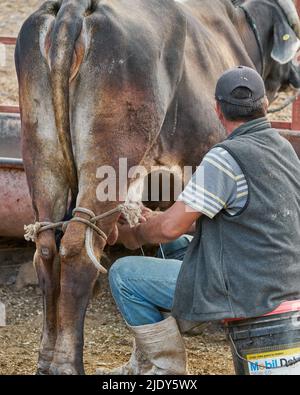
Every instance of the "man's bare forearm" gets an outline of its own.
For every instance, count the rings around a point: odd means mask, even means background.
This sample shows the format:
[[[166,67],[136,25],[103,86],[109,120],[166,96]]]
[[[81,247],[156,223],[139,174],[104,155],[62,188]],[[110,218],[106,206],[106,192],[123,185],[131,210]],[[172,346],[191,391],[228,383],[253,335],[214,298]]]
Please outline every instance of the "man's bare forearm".
[[[139,224],[134,230],[137,240],[141,246],[145,244],[155,244],[166,243],[172,240],[172,236],[166,233],[165,228],[165,224],[167,220],[165,213],[159,213],[159,215],[156,215],[151,218],[145,223]]]
[[[151,217],[145,222],[140,224],[134,228],[130,229],[129,226],[119,228],[119,239],[128,249],[136,249],[145,244],[154,244],[167,243],[178,238],[189,231],[194,222],[201,216],[201,213],[193,211],[182,202],[179,201],[166,211],[162,213],[157,213]]]
[[[182,202],[180,202],[175,204],[168,210],[152,217],[145,223],[140,224],[135,230],[137,239],[140,244],[153,244],[166,243],[176,239],[182,235],[190,231],[195,229],[194,224],[197,219],[202,215],[198,212],[189,212]]]

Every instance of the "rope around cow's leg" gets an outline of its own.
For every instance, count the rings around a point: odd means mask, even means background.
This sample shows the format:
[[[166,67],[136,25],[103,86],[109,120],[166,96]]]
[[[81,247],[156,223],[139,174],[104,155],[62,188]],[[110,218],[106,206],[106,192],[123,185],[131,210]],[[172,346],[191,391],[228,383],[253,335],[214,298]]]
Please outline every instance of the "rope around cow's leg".
[[[142,213],[142,205],[138,203],[126,203],[116,207],[116,208],[107,212],[97,216],[89,209],[78,207],[73,211],[73,216],[77,211],[91,216],[89,220],[76,216],[69,221],[55,223],[45,222],[37,222],[34,224],[24,226],[25,234],[24,236],[25,240],[36,242],[39,234],[40,233],[47,230],[54,230],[61,227],[64,233],[69,222],[79,222],[87,225],[85,236],[85,247],[88,256],[98,271],[106,274],[107,270],[98,261],[95,255],[93,245],[93,233],[95,232],[106,241],[108,236],[96,225],[97,221],[117,213],[122,213],[131,227],[135,226],[138,223]],[[142,251],[144,256],[143,249]]]
[[[25,225],[24,226],[24,232],[25,230],[24,237],[26,241],[29,241],[36,242],[37,240],[38,234],[44,231],[57,229],[62,227],[68,223],[66,222],[51,223],[49,222],[36,222],[35,224]]]

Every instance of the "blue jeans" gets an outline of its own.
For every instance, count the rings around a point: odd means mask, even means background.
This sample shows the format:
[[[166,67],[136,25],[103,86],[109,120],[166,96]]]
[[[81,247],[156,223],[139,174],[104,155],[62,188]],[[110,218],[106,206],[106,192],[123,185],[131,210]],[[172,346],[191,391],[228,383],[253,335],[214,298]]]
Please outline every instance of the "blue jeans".
[[[116,261],[111,268],[109,274],[109,280],[112,293],[116,303],[126,322],[131,326],[137,326],[156,323],[164,319],[161,310],[170,311],[172,307],[177,280],[184,255],[192,238],[191,236],[186,235],[173,242],[162,245],[163,252],[165,259],[162,258],[162,253],[159,248],[157,257],[130,256],[122,258]]]

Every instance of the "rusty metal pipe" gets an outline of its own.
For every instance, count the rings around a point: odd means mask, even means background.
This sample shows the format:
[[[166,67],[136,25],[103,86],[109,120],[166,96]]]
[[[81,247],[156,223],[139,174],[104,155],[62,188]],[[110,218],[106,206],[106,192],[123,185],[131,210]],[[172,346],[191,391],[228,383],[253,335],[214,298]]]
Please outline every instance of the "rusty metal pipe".
[[[26,177],[21,160],[9,160],[5,162],[1,157],[0,166],[0,236],[9,237],[23,238],[24,234],[24,225],[32,223],[34,220],[34,215],[31,200],[28,189]]]
[[[34,222],[34,217],[31,200],[29,192],[25,173],[21,157],[20,136],[20,117],[12,114],[1,114],[0,117],[0,236],[4,237],[23,238],[24,234],[24,225]]]
[[[23,160],[22,159],[12,158],[6,158],[0,157],[0,169],[6,168],[11,169],[17,169],[24,170]]]

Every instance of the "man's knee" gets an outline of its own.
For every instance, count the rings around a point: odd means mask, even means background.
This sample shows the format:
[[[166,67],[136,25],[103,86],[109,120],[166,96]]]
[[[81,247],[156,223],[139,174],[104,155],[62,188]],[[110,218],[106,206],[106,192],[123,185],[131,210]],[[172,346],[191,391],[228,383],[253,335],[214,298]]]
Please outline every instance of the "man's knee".
[[[109,274],[109,281],[111,288],[114,286],[120,286],[122,281],[124,281],[129,270],[129,266],[131,261],[130,257],[124,257],[119,259],[114,263],[110,269]]]

